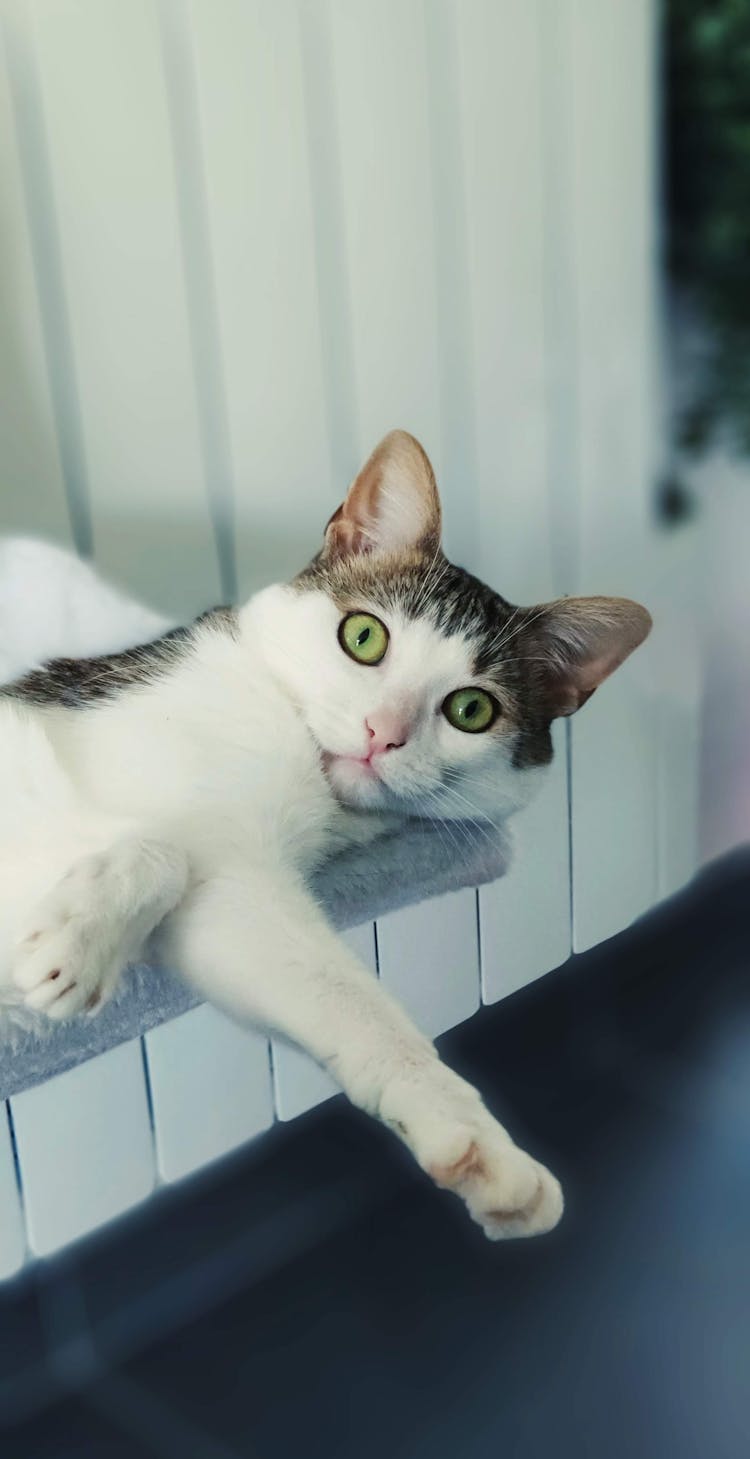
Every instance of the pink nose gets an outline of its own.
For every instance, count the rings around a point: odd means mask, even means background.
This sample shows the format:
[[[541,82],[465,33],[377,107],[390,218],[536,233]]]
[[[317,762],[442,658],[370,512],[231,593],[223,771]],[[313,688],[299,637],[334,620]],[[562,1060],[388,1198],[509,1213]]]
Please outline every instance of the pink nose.
[[[385,710],[371,715],[364,721],[370,737],[369,758],[378,753],[383,753],[403,747],[408,739],[408,725],[403,717],[396,713]]]

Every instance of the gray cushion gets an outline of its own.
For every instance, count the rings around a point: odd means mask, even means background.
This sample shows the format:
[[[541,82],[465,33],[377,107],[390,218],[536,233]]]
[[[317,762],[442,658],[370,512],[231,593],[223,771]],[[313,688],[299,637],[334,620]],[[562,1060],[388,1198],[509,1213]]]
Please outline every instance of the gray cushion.
[[[330,859],[316,876],[312,890],[336,927],[348,928],[404,906],[451,890],[483,884],[496,878],[508,868],[509,840],[502,828],[463,825],[460,837],[450,836],[437,823],[413,821],[399,834],[386,837],[371,847],[344,853]],[[144,1032],[198,1004],[198,998],[176,974],[160,968],[137,966],[128,970],[114,999],[96,1017],[81,1017],[59,1025],[35,1015],[26,1028],[0,1019],[0,1098],[5,1098],[43,1081]],[[467,847],[462,861],[457,859],[456,840]]]

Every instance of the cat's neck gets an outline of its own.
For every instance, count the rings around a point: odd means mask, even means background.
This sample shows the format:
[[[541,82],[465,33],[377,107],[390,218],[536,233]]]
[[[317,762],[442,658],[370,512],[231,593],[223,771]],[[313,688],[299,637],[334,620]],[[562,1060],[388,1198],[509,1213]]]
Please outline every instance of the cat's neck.
[[[300,763],[317,769],[317,752],[294,705],[278,676],[272,674],[256,634],[239,631],[201,630],[172,663],[115,695],[79,709],[54,706],[39,711],[55,748],[77,784],[85,786],[96,800],[107,799],[117,781],[128,782],[135,793],[141,785],[155,783],[156,796],[198,794],[205,785],[217,793],[223,783],[259,775],[259,768],[291,766],[292,773],[300,774]]]

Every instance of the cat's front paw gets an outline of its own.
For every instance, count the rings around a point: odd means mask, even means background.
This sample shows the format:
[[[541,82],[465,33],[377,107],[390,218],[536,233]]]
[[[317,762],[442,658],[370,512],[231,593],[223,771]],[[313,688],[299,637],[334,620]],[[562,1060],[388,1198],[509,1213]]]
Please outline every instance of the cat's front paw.
[[[107,1001],[115,987],[119,969],[106,955],[106,951],[95,938],[87,937],[87,929],[70,922],[59,929],[41,928],[33,930],[18,946],[13,971],[14,983],[22,995],[25,1006],[56,1020],[62,1020],[82,1012],[94,1013]]]
[[[13,967],[13,979],[26,1007],[58,1021],[80,1013],[96,1013],[111,995],[125,961],[107,918],[97,905],[93,885],[83,885],[84,878],[69,876],[38,906],[16,945]]]
[[[408,1145],[423,1170],[440,1186],[461,1196],[470,1214],[490,1239],[539,1235],[553,1229],[563,1213],[563,1195],[558,1181],[545,1167],[515,1145],[506,1129],[488,1112],[477,1091],[436,1060],[419,1074],[405,1075],[390,1081],[381,1100],[379,1114]]]
[[[472,1217],[482,1228],[486,1236],[493,1240],[542,1234],[552,1229],[562,1217],[564,1201],[559,1182],[544,1166],[509,1141],[503,1131],[499,1138],[469,1129],[453,1132],[447,1161],[433,1161],[427,1171],[439,1186],[453,1191],[463,1199]]]

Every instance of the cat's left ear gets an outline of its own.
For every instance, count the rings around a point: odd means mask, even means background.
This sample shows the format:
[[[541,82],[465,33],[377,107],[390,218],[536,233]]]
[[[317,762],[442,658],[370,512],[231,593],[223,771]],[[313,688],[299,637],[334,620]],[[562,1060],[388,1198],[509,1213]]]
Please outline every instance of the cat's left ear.
[[[546,705],[551,717],[570,715],[582,706],[594,691],[648,637],[652,624],[651,616],[643,606],[628,599],[600,597],[561,599],[533,612],[525,631],[533,642],[535,661],[545,666],[542,670]]]
[[[412,550],[434,551],[440,543],[441,523],[440,503],[431,464],[419,442],[407,432],[395,429],[379,443],[351,486],[345,500],[333,515],[326,527],[324,552],[337,556],[374,552],[395,553]]]

